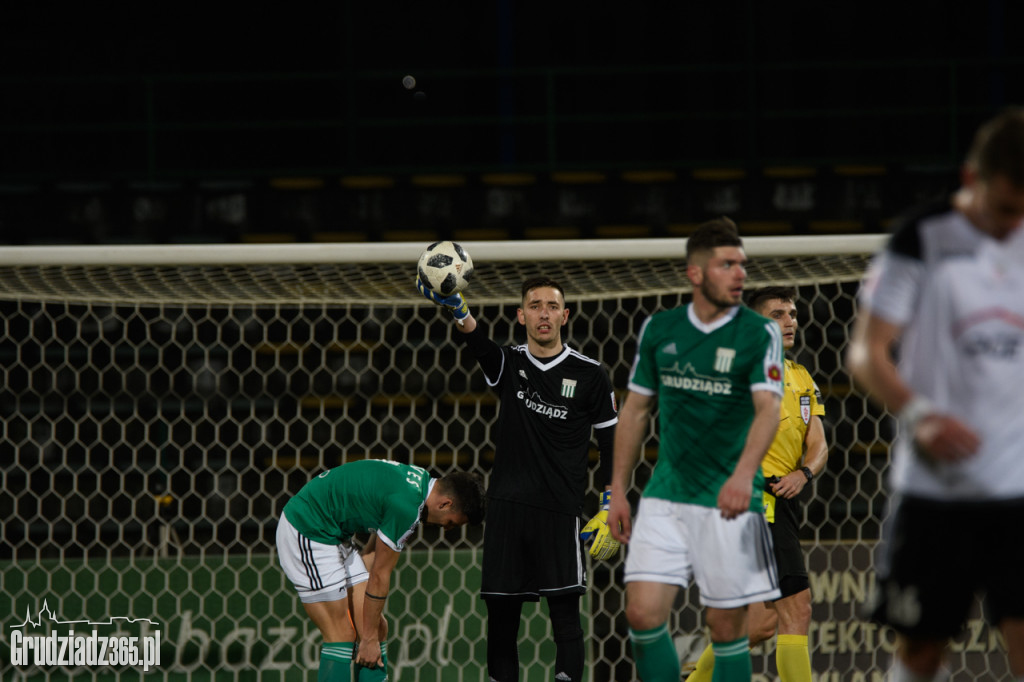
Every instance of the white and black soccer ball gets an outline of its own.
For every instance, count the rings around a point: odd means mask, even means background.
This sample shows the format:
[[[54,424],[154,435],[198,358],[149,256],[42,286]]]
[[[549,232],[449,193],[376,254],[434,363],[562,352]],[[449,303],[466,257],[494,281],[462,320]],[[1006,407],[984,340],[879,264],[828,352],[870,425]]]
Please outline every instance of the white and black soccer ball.
[[[458,243],[451,241],[439,241],[428,246],[421,255],[418,262],[418,278],[431,290],[446,297],[462,291],[468,286],[468,277],[473,271],[473,264],[469,253]]]

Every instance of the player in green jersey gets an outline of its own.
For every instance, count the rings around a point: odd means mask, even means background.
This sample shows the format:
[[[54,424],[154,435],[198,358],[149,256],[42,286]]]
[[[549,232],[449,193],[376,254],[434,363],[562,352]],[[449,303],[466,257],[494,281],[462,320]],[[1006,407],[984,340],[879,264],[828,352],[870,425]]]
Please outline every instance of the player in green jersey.
[[[812,678],[808,641],[812,612],[811,592],[804,553],[800,543],[800,524],[804,514],[801,494],[826,465],[828,453],[825,431],[822,421],[825,411],[818,388],[805,366],[787,357],[785,361],[785,393],[782,400],[779,430],[762,463],[762,471],[766,478],[764,497],[765,516],[771,530],[782,597],[776,601],[748,605],[749,642],[754,646],[778,634],[776,645],[776,662],[781,682],[811,682]],[[747,294],[747,304],[751,309],[776,322],[782,331],[784,349],[794,348],[799,327],[795,302],[797,293],[794,287],[765,286]],[[713,681],[714,653],[710,644],[702,654],[687,682],[709,682]]]
[[[746,257],[733,221],[724,217],[701,225],[687,241],[687,275],[694,288],[691,304],[655,314],[644,323],[616,435],[608,526],[617,541],[630,542],[626,565],[626,612],[638,673],[643,682],[679,681],[680,663],[667,623],[676,594],[693,579],[698,586],[715,652],[715,681],[732,681],[751,679],[752,667],[748,647],[747,604],[780,597],[769,532],[762,511],[763,478],[759,466],[778,429],[783,376],[783,348],[779,325],[741,306]],[[631,520],[627,492],[656,399],[658,403],[660,440],[658,462],[640,502],[635,527]]]
[[[479,524],[484,516],[485,498],[482,480],[478,475],[455,471],[439,479],[431,478],[423,468],[384,460],[358,460],[324,472],[309,482],[285,505],[277,529],[277,553],[284,572],[295,587],[306,611],[324,637],[318,679],[322,682],[350,682],[352,661],[356,661],[356,680],[386,680],[386,651],[381,640],[386,627],[382,615],[392,573],[400,553],[421,522],[449,529],[468,523]],[[350,615],[350,590],[366,582],[361,606]],[[356,533],[372,533],[362,555],[352,543]]]

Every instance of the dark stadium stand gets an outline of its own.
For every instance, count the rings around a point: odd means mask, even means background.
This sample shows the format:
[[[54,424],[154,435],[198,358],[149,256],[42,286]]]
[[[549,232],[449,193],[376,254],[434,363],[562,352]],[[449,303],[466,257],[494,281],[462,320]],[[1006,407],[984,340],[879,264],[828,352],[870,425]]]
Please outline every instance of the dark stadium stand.
[[[680,236],[705,219],[724,214],[735,218],[746,235],[885,232],[892,217],[912,200],[950,190],[956,183],[955,167],[865,166],[774,166],[757,169],[709,168],[686,172],[652,171],[563,172],[528,174],[429,174],[326,177],[286,176],[260,180],[210,180],[190,182],[106,182],[37,184],[25,183],[0,187],[0,239],[9,244],[77,243],[82,244],[117,243],[403,241],[574,238],[630,238]]]

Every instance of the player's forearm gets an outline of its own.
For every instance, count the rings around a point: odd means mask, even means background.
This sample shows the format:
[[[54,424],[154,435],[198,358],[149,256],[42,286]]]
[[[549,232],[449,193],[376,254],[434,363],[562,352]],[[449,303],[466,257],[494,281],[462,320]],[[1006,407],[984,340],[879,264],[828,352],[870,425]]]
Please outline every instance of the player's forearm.
[[[476,329],[477,323],[474,316],[471,313],[461,320],[453,320],[453,325],[456,330],[462,333],[467,334]]]
[[[866,360],[860,363],[852,363],[850,369],[853,377],[862,390],[866,391],[873,401],[893,412],[898,412],[912,398],[913,393],[901,378],[895,365],[888,357],[881,357],[881,353],[877,351],[873,352],[866,353]]]
[[[812,416],[811,421],[805,439],[805,451],[802,465],[808,467],[815,476],[822,472],[827,464],[828,450],[824,429],[821,419],[817,416]]]
[[[892,357],[892,346],[901,335],[901,328],[878,318],[865,311],[856,321],[853,337],[846,356],[847,369],[859,388],[867,393],[872,400],[893,412],[900,411],[913,396],[913,392],[904,382]]]
[[[615,426],[599,429],[595,429],[595,435],[598,445],[599,463],[596,482],[599,489],[610,489],[610,485],[612,472],[614,451],[614,438]]]
[[[733,473],[752,479],[761,465],[762,461],[777,433],[779,422],[779,397],[762,391],[755,393],[756,412],[748,432],[744,447]]]
[[[376,640],[378,636],[378,627],[385,606],[390,584],[390,574],[383,578],[376,572],[372,571],[365,590],[362,618],[362,626],[360,630],[361,637],[365,640]]]
[[[649,412],[636,404],[642,401],[634,394],[630,394],[621,410],[615,432],[611,483],[612,497],[624,496],[628,488],[640,455],[642,441],[649,425]]]

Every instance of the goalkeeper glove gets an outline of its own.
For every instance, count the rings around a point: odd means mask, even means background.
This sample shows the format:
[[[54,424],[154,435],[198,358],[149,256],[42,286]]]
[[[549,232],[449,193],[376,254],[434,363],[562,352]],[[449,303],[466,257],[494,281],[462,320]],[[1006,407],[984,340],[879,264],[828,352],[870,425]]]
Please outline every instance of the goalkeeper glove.
[[[593,542],[589,551],[590,555],[596,559],[609,559],[617,553],[620,547],[620,543],[611,537],[607,521],[611,492],[606,490],[601,495],[600,511],[586,524],[581,533],[581,538],[585,543],[592,538]]]
[[[456,320],[460,322],[469,316],[470,312],[466,301],[460,291],[446,297],[432,290],[428,287],[417,277],[416,282],[416,286],[420,293],[428,300],[447,309]]]

